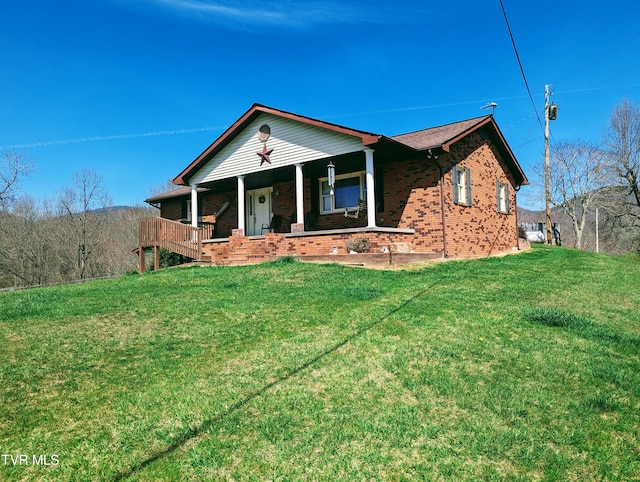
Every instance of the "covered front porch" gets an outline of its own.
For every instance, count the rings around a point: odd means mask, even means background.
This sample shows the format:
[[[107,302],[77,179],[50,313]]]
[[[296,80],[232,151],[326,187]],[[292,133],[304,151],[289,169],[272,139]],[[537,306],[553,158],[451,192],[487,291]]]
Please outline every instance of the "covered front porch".
[[[289,256],[304,260],[347,262],[351,264],[387,264],[413,253],[419,253],[421,258],[441,257],[436,247],[417,246],[414,241],[415,229],[409,226],[402,226],[400,212],[384,200],[383,156],[376,160],[372,149],[257,173],[192,185],[177,198],[151,198],[148,202],[157,202],[161,210],[162,222],[170,226],[178,224],[190,229],[187,235],[179,229],[162,228],[151,234],[145,228],[140,230],[140,247],[160,246],[170,249],[184,242],[192,247],[192,259],[203,259],[215,265],[231,265],[252,264]],[[366,242],[366,251],[350,249],[354,241]],[[180,239],[163,239],[177,233]]]
[[[202,226],[207,222],[215,222],[214,238],[226,238],[230,236],[259,236],[267,232],[296,233],[332,229],[344,229],[360,227],[378,227],[377,211],[382,207],[377,191],[381,188],[381,178],[377,183],[373,149],[366,149],[359,152],[301,163],[265,171],[245,174],[218,180],[204,180],[190,185],[189,197],[185,200],[188,221],[194,227]],[[217,206],[229,206],[223,216],[217,214]]]

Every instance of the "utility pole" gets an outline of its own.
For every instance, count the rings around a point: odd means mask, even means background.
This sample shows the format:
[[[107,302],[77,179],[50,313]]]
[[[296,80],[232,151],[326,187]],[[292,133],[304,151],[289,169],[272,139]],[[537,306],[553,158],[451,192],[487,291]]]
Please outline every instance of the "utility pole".
[[[550,182],[549,161],[549,121],[557,119],[557,106],[554,104],[549,104],[550,98],[552,94],[550,85],[545,85],[545,133],[544,131],[545,147],[544,153],[545,159],[545,193],[546,215],[546,244],[551,245],[552,243],[552,235],[551,212],[550,204],[551,204]]]
[[[599,253],[599,209],[597,206],[596,209],[595,227],[596,233],[596,253]]]

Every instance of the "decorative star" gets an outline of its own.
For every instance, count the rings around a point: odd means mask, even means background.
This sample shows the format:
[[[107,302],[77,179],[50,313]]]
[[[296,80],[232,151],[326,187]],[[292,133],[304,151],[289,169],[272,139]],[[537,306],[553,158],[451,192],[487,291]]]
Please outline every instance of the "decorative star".
[[[255,153],[262,158],[261,159],[260,166],[262,166],[264,162],[271,164],[270,155],[273,151],[273,149],[267,149],[266,143],[264,144],[263,145],[263,150],[259,152]]]

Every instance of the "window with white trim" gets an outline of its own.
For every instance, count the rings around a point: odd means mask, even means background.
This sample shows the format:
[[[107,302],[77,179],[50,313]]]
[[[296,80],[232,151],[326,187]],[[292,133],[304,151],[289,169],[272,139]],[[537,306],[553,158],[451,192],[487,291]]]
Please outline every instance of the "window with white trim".
[[[182,220],[188,223],[190,223],[192,219],[192,203],[191,199],[188,199],[183,202],[182,209]],[[202,222],[202,199],[198,197],[198,222]]]
[[[320,206],[321,214],[329,214],[339,212],[343,212],[347,209],[353,209],[357,207],[359,200],[366,200],[366,188],[365,171],[346,174],[336,176],[334,189],[332,195],[330,190],[327,177],[319,179],[320,187]]]
[[[452,173],[453,177],[454,199],[454,203],[467,206],[472,206],[471,174],[470,168],[464,168],[457,165],[453,167]]]
[[[497,204],[497,208],[498,212],[506,214],[510,214],[509,186],[508,183],[504,183],[499,180],[496,180],[496,188]]]

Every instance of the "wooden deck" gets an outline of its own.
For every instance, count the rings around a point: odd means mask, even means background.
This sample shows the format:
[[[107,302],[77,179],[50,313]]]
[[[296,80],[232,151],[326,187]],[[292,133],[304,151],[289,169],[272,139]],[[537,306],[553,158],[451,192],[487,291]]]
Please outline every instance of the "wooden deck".
[[[206,224],[200,228],[159,217],[140,219],[138,225],[138,253],[140,257],[140,271],[144,273],[144,249],[154,248],[155,268],[158,269],[158,249],[163,248],[195,260],[201,260],[203,255],[202,240],[212,238],[213,224]]]

